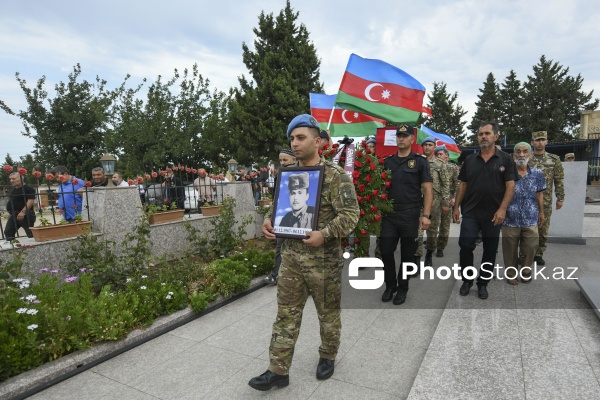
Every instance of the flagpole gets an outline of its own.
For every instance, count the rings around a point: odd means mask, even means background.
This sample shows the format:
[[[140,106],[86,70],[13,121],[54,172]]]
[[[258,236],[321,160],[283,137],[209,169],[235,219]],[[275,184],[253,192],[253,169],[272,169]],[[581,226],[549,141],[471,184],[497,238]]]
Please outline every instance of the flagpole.
[[[332,109],[328,123],[327,128],[328,131],[330,129],[330,125],[332,120],[335,108],[335,104],[332,108]]]

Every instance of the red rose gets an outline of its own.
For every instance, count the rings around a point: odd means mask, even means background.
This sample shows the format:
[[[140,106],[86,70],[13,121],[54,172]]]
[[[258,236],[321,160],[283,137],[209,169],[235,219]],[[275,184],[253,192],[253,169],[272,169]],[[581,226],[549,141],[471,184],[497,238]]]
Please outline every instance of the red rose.
[[[373,172],[376,168],[375,164],[371,163],[369,166],[369,167]]]
[[[359,203],[363,203],[364,202],[364,198],[361,196],[359,196],[358,195],[357,200]]]
[[[381,215],[377,214],[376,216],[375,214],[375,218],[374,216],[376,222],[379,222],[381,219]]]
[[[142,184],[143,182],[143,178],[140,176],[137,177],[137,182],[138,184]]]
[[[372,153],[371,149],[367,148],[366,150],[365,148],[365,153],[367,154],[371,154]]]
[[[58,210],[59,214],[62,214],[64,212],[62,211],[64,210],[60,209]]]
[[[189,167],[186,168],[186,173],[191,173],[191,168]]]
[[[65,183],[67,179],[66,178],[64,175],[58,175],[57,180],[61,183]]]
[[[367,146],[366,140],[365,142],[364,139],[361,143],[361,146],[364,148],[368,147]]]
[[[353,170],[352,176],[354,179],[358,179],[360,175],[360,173],[359,172],[355,170],[354,172]]]
[[[361,229],[361,235],[366,236],[368,234],[367,230],[363,229],[362,231]]]
[[[368,174],[365,179],[368,183],[371,183],[372,182],[372,178],[370,174]]]
[[[194,169],[192,169],[192,173],[195,174],[197,173],[197,171],[194,167]]]
[[[355,161],[354,163],[356,168],[360,168],[362,167],[362,163],[358,161]]]
[[[128,181],[127,181],[129,185],[130,186],[131,186],[135,183],[134,182],[132,179],[128,179]]]
[[[33,175],[36,179],[40,179],[41,175],[42,175],[40,171],[33,171],[32,175],[33,173]]]
[[[13,171],[13,167],[9,165],[4,165],[3,168],[5,172],[6,174],[7,172],[7,174],[12,172]]]
[[[323,154],[323,150],[319,149],[318,152],[319,156],[322,156]]]
[[[359,151],[356,151],[356,157],[361,157],[363,156],[363,152],[361,150],[357,150]]]
[[[379,165],[384,165],[384,160],[383,158],[379,158],[378,161],[379,161]]]
[[[329,143],[327,143],[323,146],[323,150],[325,150],[329,148],[330,147]]]
[[[87,180],[84,181],[84,186],[86,187],[90,187],[92,186],[92,182]]]
[[[374,189],[372,194],[374,195],[372,196],[377,196],[379,191],[377,190],[379,189]]]
[[[333,149],[336,149],[340,146],[339,145],[338,143],[334,143],[332,146]]]
[[[360,215],[361,217],[365,215],[365,211],[364,210],[360,210]]]
[[[358,180],[356,179],[354,179],[353,182],[354,185],[358,185]]]
[[[346,156],[341,156],[340,159],[340,163],[344,164],[342,163],[344,163],[346,158],[344,157]]]
[[[74,185],[76,185],[80,182],[79,181],[77,178],[73,177],[72,180],[72,184]]]
[[[165,171],[164,170],[160,170],[160,175],[164,177],[165,175]]]
[[[381,176],[381,178],[385,180],[387,177],[387,175],[385,171],[383,172],[382,172],[380,176]]]
[[[358,187],[359,192],[363,192],[366,188],[367,187],[363,184],[360,184]]]
[[[388,194],[384,193],[380,195],[380,198],[383,200],[387,200],[388,198]]]
[[[148,182],[151,178],[152,177],[148,174],[145,174],[145,178]]]
[[[385,184],[386,188],[389,189],[391,185],[391,182],[390,181],[386,181]]]
[[[154,171],[151,173],[151,177],[153,178],[157,178],[158,174],[158,173]]]
[[[345,241],[342,243],[343,248],[347,247],[349,246],[349,242]]]
[[[170,173],[174,172],[173,171],[173,169],[171,168],[167,168],[167,172]]]
[[[25,176],[27,174],[27,170],[24,168],[21,167],[17,169],[18,173],[22,176]]]
[[[377,211],[377,207],[374,205],[372,205],[370,209],[373,213]]]
[[[45,174],[46,180],[50,181],[54,180],[55,176],[53,174],[49,173],[47,173],[46,176]]]
[[[355,245],[356,244],[360,243],[360,240],[357,236],[354,241]]]
[[[365,197],[367,201],[371,201],[372,198],[371,195],[368,195]]]

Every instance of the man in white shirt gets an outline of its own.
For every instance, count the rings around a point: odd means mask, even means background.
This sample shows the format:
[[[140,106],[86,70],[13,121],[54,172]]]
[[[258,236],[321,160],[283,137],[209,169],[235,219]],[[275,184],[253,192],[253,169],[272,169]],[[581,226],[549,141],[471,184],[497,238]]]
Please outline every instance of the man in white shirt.
[[[115,187],[129,187],[129,184],[125,181],[124,180],[121,174],[122,173],[116,172],[115,171],[112,177],[112,181]]]

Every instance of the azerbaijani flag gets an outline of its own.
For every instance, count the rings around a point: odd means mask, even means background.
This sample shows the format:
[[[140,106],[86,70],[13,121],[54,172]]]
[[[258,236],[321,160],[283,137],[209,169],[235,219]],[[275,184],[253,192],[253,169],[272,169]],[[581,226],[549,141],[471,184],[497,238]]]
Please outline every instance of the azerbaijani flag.
[[[432,130],[424,125],[422,125],[421,128],[417,128],[417,134],[415,138],[415,143],[413,143],[412,148],[413,152],[417,153],[422,154],[422,148],[420,145],[422,141],[426,138],[430,136],[434,137],[436,141],[436,146],[445,145],[448,151],[450,159],[455,161],[460,157],[461,151],[458,147],[453,139],[448,136],[444,134],[438,133]]]
[[[339,107],[334,107],[336,95],[331,95],[310,93],[310,101],[311,113],[317,120],[322,129],[327,129],[328,123],[331,116],[332,108],[334,111],[329,128],[331,137],[341,137],[345,136],[354,137],[360,137],[374,135],[377,128],[385,125],[386,121],[353,111],[349,111]]]
[[[347,110],[355,111],[384,119],[396,123],[415,123],[424,110],[423,103],[426,88],[412,76],[398,68],[380,60],[363,58],[351,53],[336,99],[335,104]]]

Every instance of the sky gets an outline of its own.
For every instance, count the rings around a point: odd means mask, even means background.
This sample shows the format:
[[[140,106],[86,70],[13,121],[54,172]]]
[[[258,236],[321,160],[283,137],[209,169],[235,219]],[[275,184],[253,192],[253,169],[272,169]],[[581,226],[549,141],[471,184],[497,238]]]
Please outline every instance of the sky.
[[[468,113],[464,120],[470,124],[479,92],[490,71],[501,84],[513,69],[521,81],[526,80],[542,55],[569,68],[571,75],[582,74],[585,92],[594,90],[594,97],[600,97],[600,43],[596,26],[600,20],[600,5],[594,0],[529,0],[525,1],[459,0],[410,1],[402,0],[351,0],[341,1],[291,0],[292,8],[299,13],[298,22],[306,25],[321,62],[321,78],[326,94],[336,94],[351,52],[366,58],[381,59],[408,72],[430,90],[435,82],[445,82],[449,93],[458,93],[458,102]],[[247,43],[252,49],[260,12],[278,14],[285,6],[285,0],[235,1],[177,0],[154,2],[127,0],[95,2],[75,2],[63,0],[49,2],[35,1],[4,2],[0,16],[0,98],[15,112],[26,109],[25,97],[14,75],[18,72],[31,88],[43,76],[47,78],[46,89],[52,98],[55,84],[65,80],[78,62],[82,68],[82,78],[93,82],[97,76],[108,81],[109,89],[119,86],[127,74],[131,74],[130,87],[142,82],[143,77],[152,83],[159,76],[172,77],[174,68],[182,70],[197,63],[202,76],[210,81],[211,87],[226,92],[238,83],[238,76],[250,76],[242,60],[242,43]],[[24,137],[21,120],[0,110],[0,158],[8,153],[16,159],[33,151],[34,139]]]

